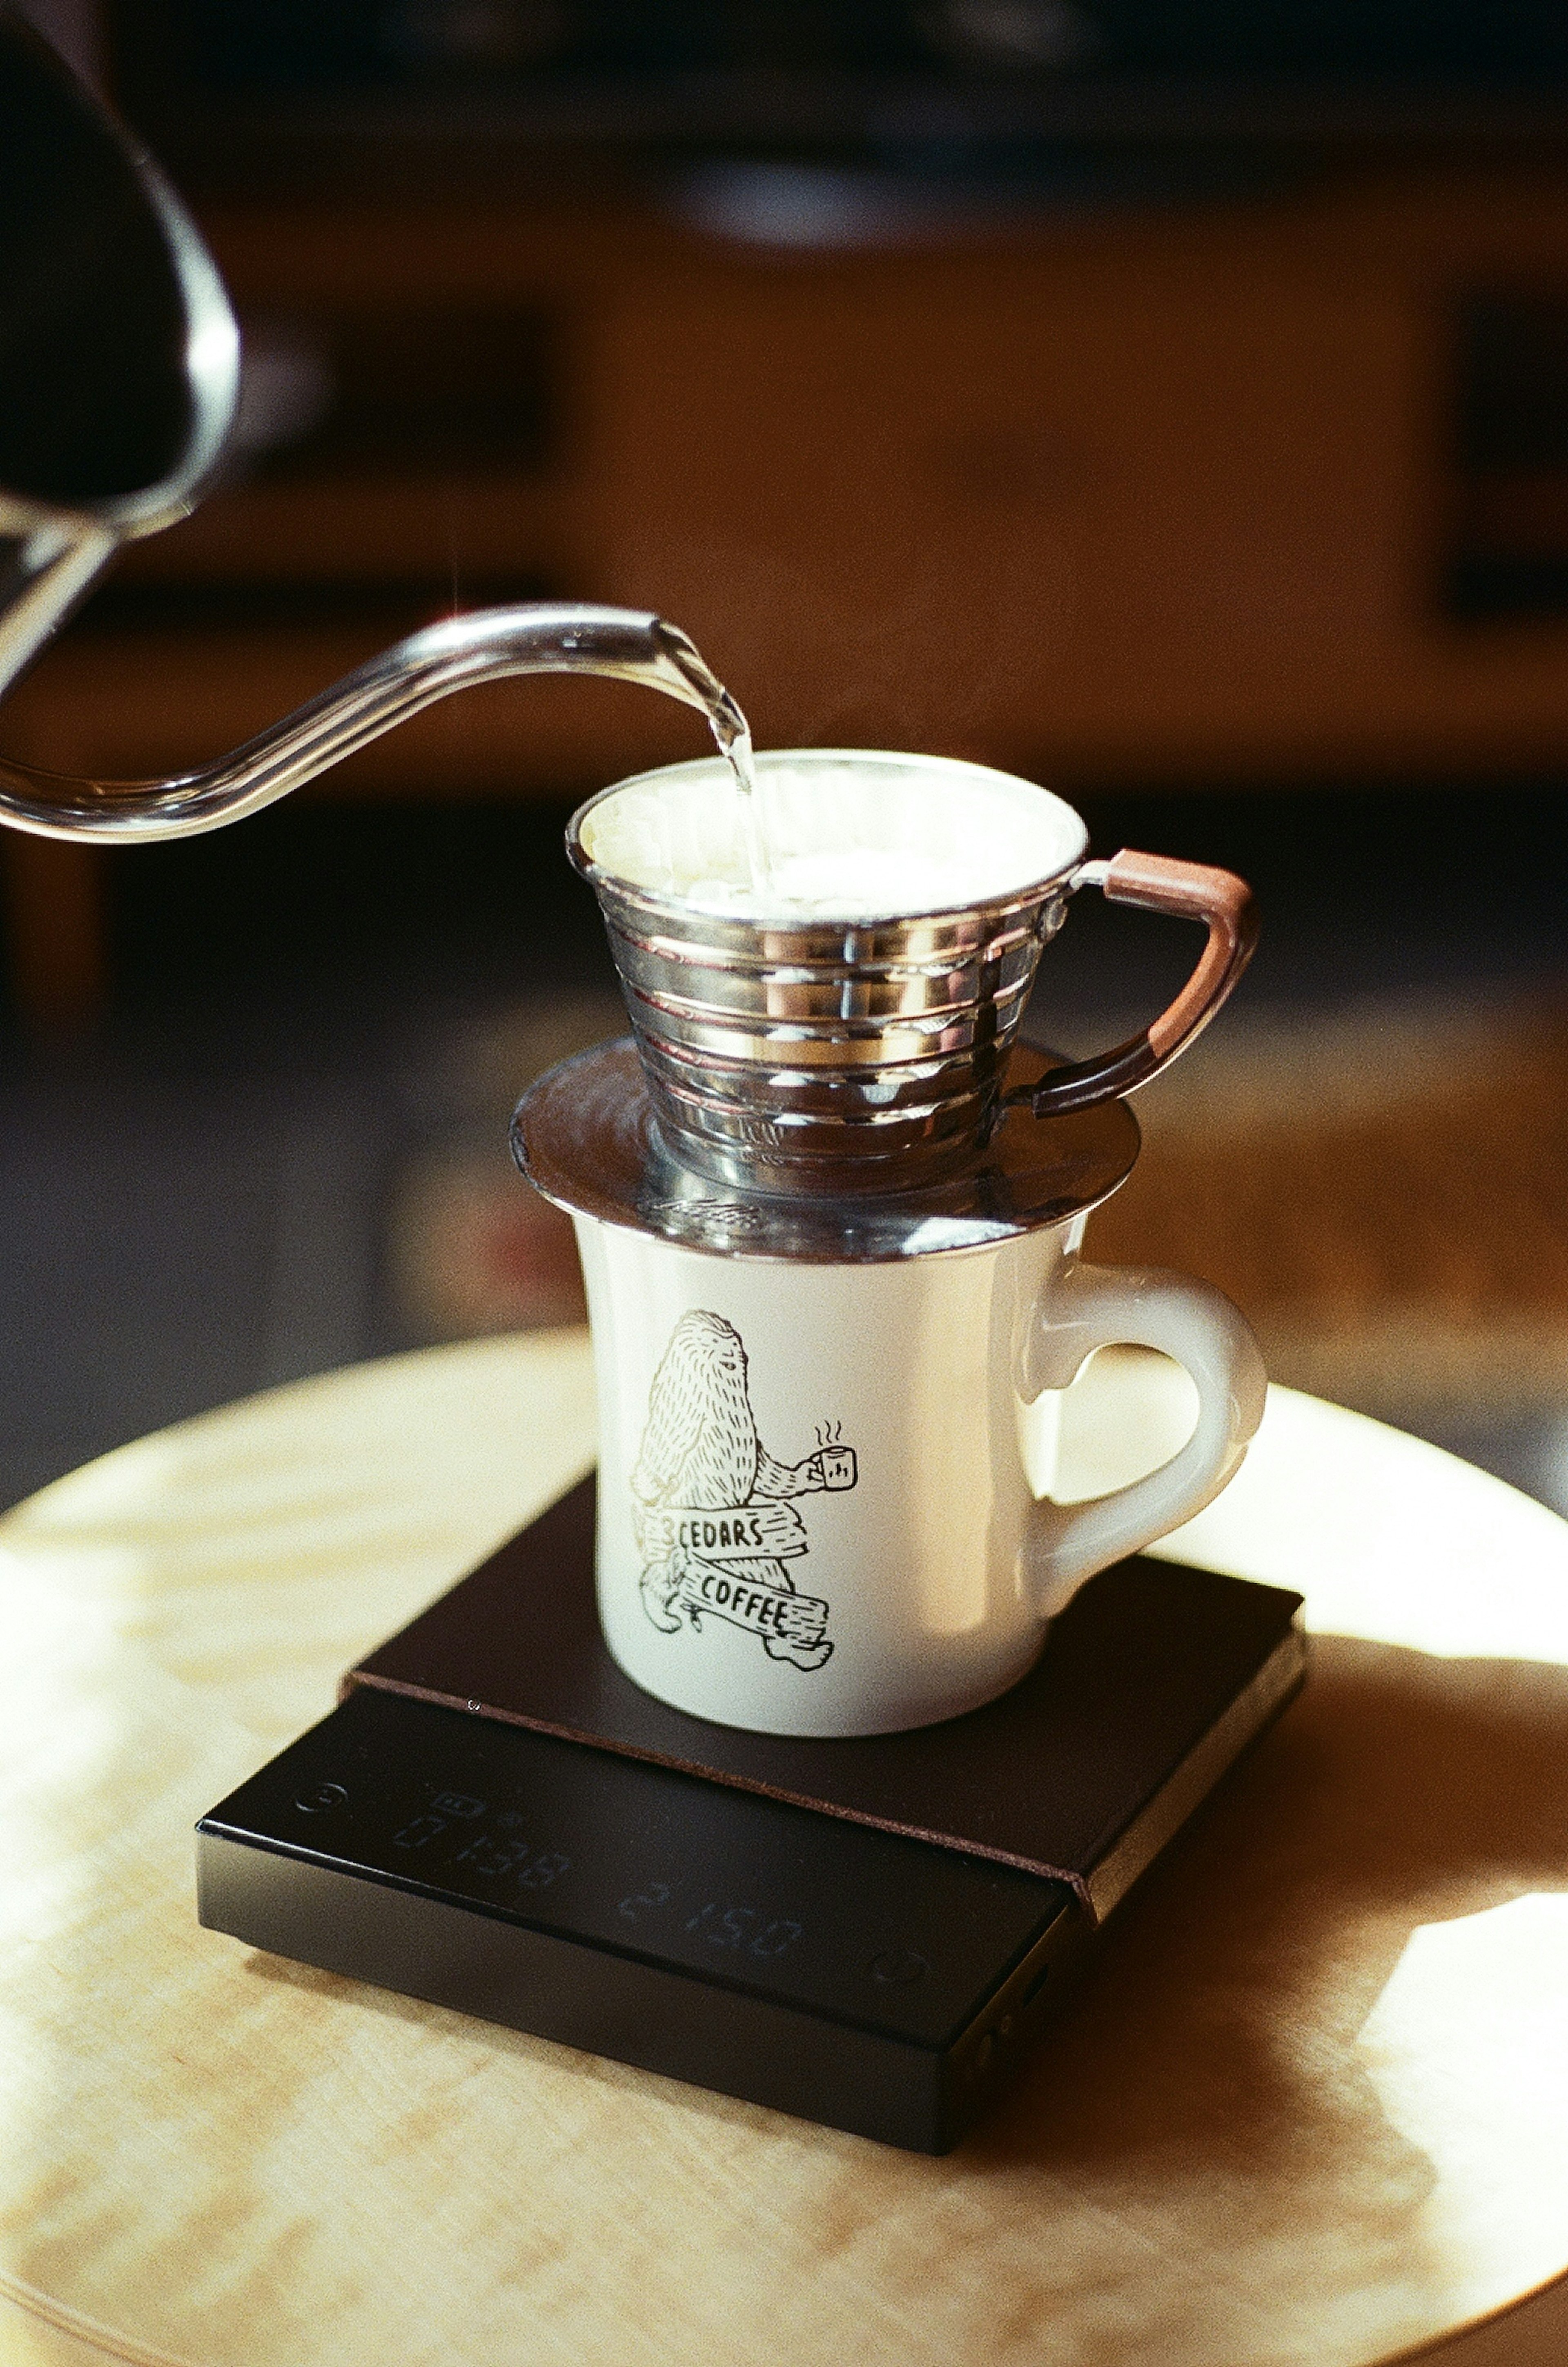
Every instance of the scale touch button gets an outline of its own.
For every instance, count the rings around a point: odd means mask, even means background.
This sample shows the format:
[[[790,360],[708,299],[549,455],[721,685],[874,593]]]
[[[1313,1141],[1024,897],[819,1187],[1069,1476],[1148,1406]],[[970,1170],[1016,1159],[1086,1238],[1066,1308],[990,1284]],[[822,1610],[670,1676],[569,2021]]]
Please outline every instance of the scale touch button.
[[[334,1782],[325,1782],[302,1791],[297,1795],[294,1804],[297,1809],[307,1814],[325,1813],[344,1806],[348,1798],[347,1788]]]
[[[886,1986],[906,1986],[919,1979],[929,1968],[928,1960],[912,1949],[906,1948],[882,1952],[872,1959],[869,1968],[874,1979]]]

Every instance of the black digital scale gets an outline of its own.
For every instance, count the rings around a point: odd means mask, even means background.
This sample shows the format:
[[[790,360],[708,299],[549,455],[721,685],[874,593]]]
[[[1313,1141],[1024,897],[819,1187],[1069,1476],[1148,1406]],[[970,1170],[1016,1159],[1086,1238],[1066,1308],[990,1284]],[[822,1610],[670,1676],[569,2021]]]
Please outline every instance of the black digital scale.
[[[200,1920],[261,1949],[894,2145],[940,2153],[954,2145],[1058,2006],[1106,1916],[1301,1682],[1306,1661],[1296,1594],[1135,1558],[1093,1579],[1055,1623],[1037,1670],[1003,1700],[938,1728],[849,1741],[801,1741],[711,1726],[652,1700],[620,1673],[600,1640],[592,1593],[592,1483],[583,1483],[351,1674],[340,1706],[200,1821],[198,1856]]]

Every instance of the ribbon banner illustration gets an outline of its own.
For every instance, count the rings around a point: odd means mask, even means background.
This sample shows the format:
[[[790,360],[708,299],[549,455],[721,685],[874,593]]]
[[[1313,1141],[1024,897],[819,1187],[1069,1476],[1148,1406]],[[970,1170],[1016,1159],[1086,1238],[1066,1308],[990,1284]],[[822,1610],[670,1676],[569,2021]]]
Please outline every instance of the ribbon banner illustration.
[[[817,1450],[795,1464],[782,1463],[762,1445],[751,1411],[746,1349],[735,1326],[711,1310],[692,1309],[678,1320],[650,1387],[648,1423],[631,1479],[636,1533],[643,1561],[640,1586],[646,1615],[664,1634],[701,1627],[706,1612],[759,1637],[769,1656],[807,1672],[823,1668],[835,1648],[826,1635],[829,1603],[795,1591],[784,1566],[810,1551],[807,1524],[795,1500],[852,1490],[859,1478],[855,1450],[843,1443],[836,1424],[818,1426]]]

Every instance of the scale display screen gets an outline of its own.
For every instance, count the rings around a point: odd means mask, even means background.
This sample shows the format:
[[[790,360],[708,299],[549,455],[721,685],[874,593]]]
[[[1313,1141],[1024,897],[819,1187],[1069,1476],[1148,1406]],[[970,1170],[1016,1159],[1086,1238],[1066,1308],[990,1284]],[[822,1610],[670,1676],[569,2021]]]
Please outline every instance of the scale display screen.
[[[904,2144],[949,2143],[1040,2012],[1048,1975],[1083,1920],[1068,1886],[1034,1874],[603,1750],[365,1687],[201,1820],[199,1861],[202,1921],[263,1947]],[[904,2104],[863,2110],[867,2088]]]

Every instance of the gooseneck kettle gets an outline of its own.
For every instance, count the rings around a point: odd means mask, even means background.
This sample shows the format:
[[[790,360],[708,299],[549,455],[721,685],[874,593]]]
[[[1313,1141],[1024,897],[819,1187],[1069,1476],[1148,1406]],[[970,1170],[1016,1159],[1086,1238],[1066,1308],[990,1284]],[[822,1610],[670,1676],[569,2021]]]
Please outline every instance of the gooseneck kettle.
[[[218,271],[192,221],[156,165],[118,120],[11,8],[0,4],[0,695],[49,640],[126,541],[156,532],[190,513],[220,470],[228,447],[239,386],[240,334]],[[45,836],[153,841],[208,832],[269,804],[431,703],[476,683],[535,672],[579,672],[638,682],[698,708],[725,750],[746,738],[744,719],[684,634],[653,615],[590,604],[526,604],[459,615],[411,635],[230,753],[167,780],[123,782],[69,777],[0,756],[0,821]]]

